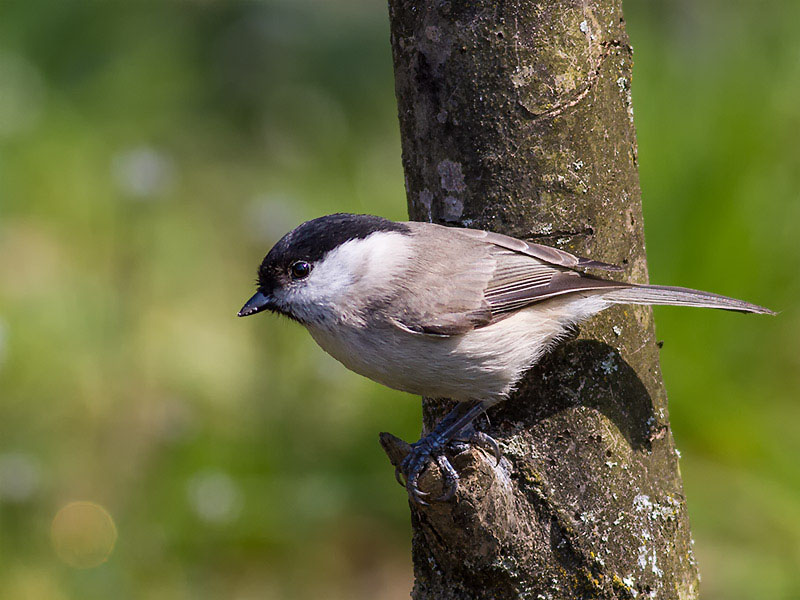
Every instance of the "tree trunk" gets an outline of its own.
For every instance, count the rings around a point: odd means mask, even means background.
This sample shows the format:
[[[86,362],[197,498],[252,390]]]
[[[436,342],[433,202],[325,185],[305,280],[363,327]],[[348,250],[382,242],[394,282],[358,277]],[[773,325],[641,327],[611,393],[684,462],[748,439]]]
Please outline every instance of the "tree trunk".
[[[624,279],[645,283],[647,276],[630,86],[632,61],[620,0],[390,0],[391,33],[409,212],[412,218],[496,231],[553,245],[577,254],[625,266]],[[651,311],[642,307],[615,307],[592,320],[533,369],[513,398],[491,410],[483,429],[500,442],[504,457],[498,466],[483,452],[473,448],[452,458],[462,482],[455,500],[428,506],[411,505],[416,599],[485,598],[697,598],[698,578],[675,447],[670,429]],[[450,408],[445,401],[424,400],[424,424],[426,431]],[[408,448],[391,435],[381,437],[390,459],[396,464]],[[420,488],[435,490],[442,484],[437,467],[430,467],[422,479]]]

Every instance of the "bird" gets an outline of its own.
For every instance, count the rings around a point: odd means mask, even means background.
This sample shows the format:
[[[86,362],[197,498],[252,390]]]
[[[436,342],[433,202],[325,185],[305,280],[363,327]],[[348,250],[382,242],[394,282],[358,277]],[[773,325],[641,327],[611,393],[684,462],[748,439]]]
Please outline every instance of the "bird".
[[[270,310],[302,324],[320,347],[352,371],[391,388],[426,397],[456,400],[456,407],[440,421],[432,431],[413,444],[396,472],[414,502],[427,505],[429,493],[419,490],[419,477],[432,461],[445,471],[446,490],[436,501],[452,499],[458,487],[458,475],[446,457],[447,447],[464,439],[491,449],[499,461],[500,451],[495,440],[477,431],[464,438],[474,419],[512,394],[524,374],[579,323],[612,305],[623,304],[692,306],[761,314],[775,314],[767,308],[725,296],[686,288],[622,282],[590,274],[585,271],[620,272],[619,266],[571,254],[563,250],[488,231],[422,222],[398,222],[372,215],[337,213],[306,221],[285,235],[270,249],[258,267],[257,290],[237,314],[242,317]]]

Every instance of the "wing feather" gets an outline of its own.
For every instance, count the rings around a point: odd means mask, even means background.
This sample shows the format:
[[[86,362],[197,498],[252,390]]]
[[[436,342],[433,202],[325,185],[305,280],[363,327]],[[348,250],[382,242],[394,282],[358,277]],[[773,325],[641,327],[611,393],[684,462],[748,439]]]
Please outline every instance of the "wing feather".
[[[494,320],[504,314],[518,310],[536,302],[571,292],[628,287],[618,282],[609,281],[587,276],[563,266],[557,266],[533,257],[528,254],[522,254],[499,247],[490,251],[497,262],[494,275],[487,285],[484,296],[490,307]]]
[[[459,228],[458,231],[465,235],[512,251],[530,256],[551,264],[566,267],[571,269],[578,268],[588,268],[618,272],[624,270],[620,266],[577,256],[565,251],[555,248],[522,240],[501,234],[482,230]]]
[[[429,223],[409,222],[409,226],[416,238],[417,254],[413,267],[405,274],[406,284],[401,287],[414,290],[414,303],[401,304],[398,298],[393,313],[401,315],[393,321],[394,325],[411,333],[445,337],[462,334],[476,328],[484,327],[534,303],[571,292],[631,287],[627,284],[592,277],[574,269],[592,268],[618,272],[620,267],[576,256],[561,250],[486,231],[445,227]]]
[[[495,271],[496,264],[490,253],[490,246],[477,240],[463,238],[458,230],[427,223],[410,222],[409,226],[416,236],[415,245],[416,253],[411,267],[398,281],[398,288],[407,291],[391,300],[394,305],[390,313],[398,316],[392,321],[395,325],[408,332],[437,336],[457,335],[491,323],[492,311],[483,295]],[[437,228],[434,233],[428,228]]]

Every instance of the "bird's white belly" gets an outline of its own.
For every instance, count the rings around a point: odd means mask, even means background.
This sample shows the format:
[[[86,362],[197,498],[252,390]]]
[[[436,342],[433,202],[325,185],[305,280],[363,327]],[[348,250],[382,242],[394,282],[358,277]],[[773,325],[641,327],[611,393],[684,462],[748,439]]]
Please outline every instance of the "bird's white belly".
[[[315,341],[327,352],[351,370],[392,388],[420,395],[465,401],[472,399],[501,399],[508,395],[528,368],[533,365],[574,319],[564,316],[576,313],[574,303],[591,300],[573,296],[568,299],[556,299],[525,309],[489,326],[451,337],[440,337],[410,333],[388,324],[361,326],[338,325],[331,328],[312,326],[307,327]],[[586,316],[602,308],[591,303]],[[569,310],[564,310],[566,304],[573,304]]]

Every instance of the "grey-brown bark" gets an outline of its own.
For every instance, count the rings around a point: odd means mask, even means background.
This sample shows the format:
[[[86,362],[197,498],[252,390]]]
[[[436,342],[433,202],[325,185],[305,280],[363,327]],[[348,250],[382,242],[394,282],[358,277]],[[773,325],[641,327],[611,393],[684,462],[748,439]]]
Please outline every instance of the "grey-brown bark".
[[[624,278],[643,283],[647,278],[630,88],[632,60],[620,0],[463,1],[427,0],[390,0],[391,32],[410,217],[488,229],[561,247],[574,253],[625,266]],[[504,457],[499,467],[480,450],[469,450],[452,459],[463,479],[455,500],[426,507],[411,505],[415,575],[414,598],[696,598],[698,578],[675,449],[669,427],[666,395],[660,375],[651,311],[640,307],[620,307],[609,310],[582,327],[580,335],[563,344],[529,374],[516,397],[491,411],[484,429],[501,443]],[[444,402],[424,401],[424,424],[426,431],[447,410]],[[397,439],[385,434],[381,440],[395,464],[406,449]],[[431,467],[422,479],[422,488],[436,490],[441,483],[437,467]]]

